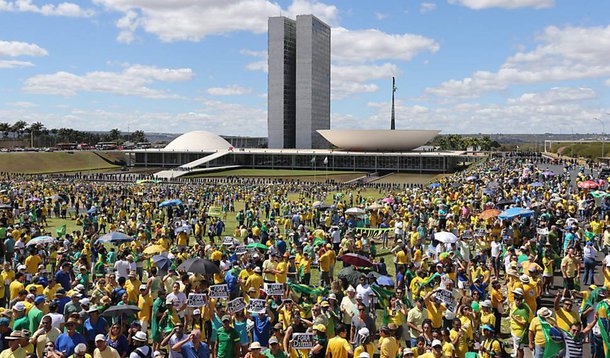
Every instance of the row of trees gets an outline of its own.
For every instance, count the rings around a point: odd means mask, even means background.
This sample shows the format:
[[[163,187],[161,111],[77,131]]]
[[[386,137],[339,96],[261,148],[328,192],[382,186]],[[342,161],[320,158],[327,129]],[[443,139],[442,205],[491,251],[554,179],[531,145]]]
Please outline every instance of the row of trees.
[[[106,133],[98,133],[74,130],[70,128],[48,129],[43,123],[37,122],[30,124],[24,121],[19,121],[12,123],[0,122],[0,132],[4,140],[12,139],[25,141],[33,143],[33,147],[52,147],[59,143],[86,143],[90,145],[94,145],[100,142],[116,142],[118,145],[128,141],[135,143],[146,142],[148,141],[144,132],[140,130],[124,134],[118,129],[113,129]]]
[[[432,145],[438,146],[444,150],[465,150],[469,148],[478,149],[488,151],[494,149],[500,148],[500,144],[496,141],[491,140],[490,136],[480,136],[466,137],[456,134],[450,134],[448,135],[439,135],[432,140]]]

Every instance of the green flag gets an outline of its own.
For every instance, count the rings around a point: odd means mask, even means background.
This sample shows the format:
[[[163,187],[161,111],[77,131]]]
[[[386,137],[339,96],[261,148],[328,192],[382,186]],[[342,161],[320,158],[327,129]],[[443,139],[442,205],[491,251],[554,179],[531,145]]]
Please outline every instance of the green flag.
[[[604,352],[606,357],[610,357],[610,334],[608,330],[609,320],[608,318],[598,318],[598,322],[597,322],[603,342]],[[610,306],[605,299],[598,304],[597,309],[603,307],[606,312],[610,311]]]
[[[545,320],[539,317],[539,320],[545,337],[546,343],[544,350],[543,358],[548,358],[557,357],[559,352],[564,348],[563,340],[563,336],[552,335],[550,330],[554,329],[557,333],[561,333],[557,329],[553,327]]]
[[[315,288],[313,288],[304,284],[288,283],[288,285],[292,291],[298,293],[311,295],[318,296],[326,294],[327,290],[326,288],[321,287]]]
[[[67,228],[65,224],[64,224],[56,230],[56,233],[58,237],[61,237],[65,235],[66,233]]]
[[[376,285],[371,285],[370,287],[378,299],[380,306],[383,310],[384,314],[383,319],[384,324],[388,324],[389,320],[387,309],[390,300],[394,295],[394,291],[386,289]]]

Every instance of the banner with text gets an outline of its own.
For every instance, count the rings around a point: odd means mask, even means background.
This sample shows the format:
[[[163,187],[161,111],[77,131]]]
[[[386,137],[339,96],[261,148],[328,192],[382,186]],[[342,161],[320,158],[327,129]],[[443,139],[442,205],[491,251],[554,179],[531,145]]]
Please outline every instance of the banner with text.
[[[200,307],[206,304],[205,295],[206,294],[196,293],[189,293],[187,306],[190,307]]]
[[[264,313],[266,310],[266,300],[262,299],[250,299],[248,305],[248,311],[252,313]]]
[[[221,298],[225,299],[229,297],[228,289],[228,285],[227,284],[223,284],[221,285],[214,285],[209,287],[209,297],[212,298]]]
[[[292,336],[292,348],[295,349],[312,349],[315,345],[314,338],[314,334],[306,333],[293,333]]]
[[[246,304],[243,298],[244,297],[239,297],[227,303],[227,312],[230,313],[234,313],[245,308]]]
[[[268,296],[282,296],[284,291],[284,287],[283,283],[264,283],[264,290]]]

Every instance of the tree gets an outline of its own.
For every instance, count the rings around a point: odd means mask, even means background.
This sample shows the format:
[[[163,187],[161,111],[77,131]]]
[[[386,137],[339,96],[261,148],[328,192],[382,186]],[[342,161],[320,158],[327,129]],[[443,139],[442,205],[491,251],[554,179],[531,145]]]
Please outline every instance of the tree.
[[[9,123],[3,122],[1,123],[0,124],[0,132],[2,132],[4,138],[7,138],[11,130],[11,126]]]
[[[132,132],[130,136],[130,140],[134,143],[148,142],[148,140],[145,134],[142,130],[137,130],[133,132]]]
[[[122,138],[120,130],[116,128],[114,128],[109,132],[108,137],[110,141],[119,142],[123,141],[122,140]]]
[[[15,122],[11,127],[11,132],[16,133],[18,138],[22,136],[27,126],[27,122],[26,122],[22,120]]]

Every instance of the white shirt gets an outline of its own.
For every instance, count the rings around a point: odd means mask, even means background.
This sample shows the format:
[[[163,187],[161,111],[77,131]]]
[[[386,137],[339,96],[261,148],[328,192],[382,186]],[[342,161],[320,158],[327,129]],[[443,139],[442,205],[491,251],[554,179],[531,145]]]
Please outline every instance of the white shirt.
[[[142,346],[135,349],[138,350],[142,353],[143,356],[148,356],[151,349],[150,347],[146,346]],[[134,351],[129,356],[129,358],[142,358]],[[152,354],[151,355],[152,357]]]
[[[352,317],[356,315],[358,312],[357,306],[355,298],[351,299],[347,295],[343,297],[343,298],[340,305],[340,310],[343,312],[348,312],[343,315],[343,323],[347,324],[351,324]]]
[[[371,302],[371,299],[374,294],[373,290],[371,289],[370,285],[366,284],[365,286],[359,284],[356,289],[357,294],[361,294],[363,298],[363,302],[365,306],[369,307]]]
[[[61,329],[60,326],[61,324],[65,322],[65,319],[63,314],[57,313],[48,313],[47,316],[51,317],[52,321],[51,323],[52,327],[59,329]]]
[[[116,272],[117,278],[118,280],[118,277],[123,277],[127,278],[129,273],[130,267],[130,265],[128,261],[124,260],[120,260],[115,262],[114,268]]]
[[[491,244],[491,256],[495,258],[499,256],[501,252],[502,247],[502,243],[500,242],[492,241]]]
[[[186,310],[178,311],[186,304],[187,300],[185,293],[181,292],[176,293],[178,294],[173,293],[168,294],[166,298],[167,301],[172,301],[174,307],[178,312],[179,317],[183,318],[185,316]]]

